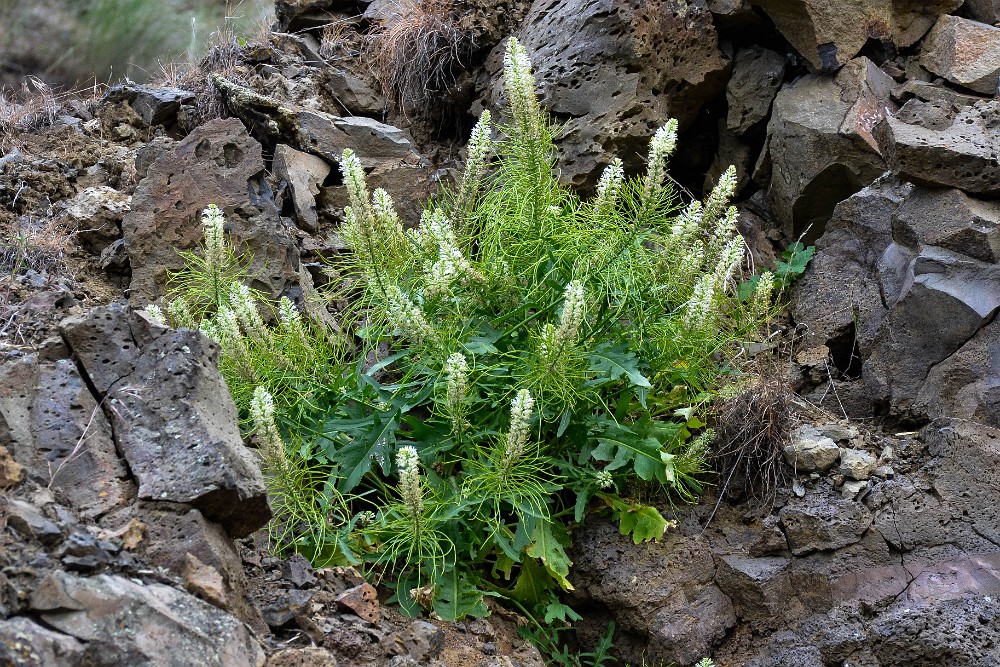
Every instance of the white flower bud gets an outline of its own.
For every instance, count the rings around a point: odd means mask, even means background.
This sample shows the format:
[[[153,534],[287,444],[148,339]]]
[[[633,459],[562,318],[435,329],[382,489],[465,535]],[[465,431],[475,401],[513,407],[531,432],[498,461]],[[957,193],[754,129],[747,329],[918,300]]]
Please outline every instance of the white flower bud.
[[[425,341],[434,337],[434,333],[420,308],[394,284],[386,288],[386,314],[391,324],[397,328],[419,345]]]
[[[647,172],[644,186],[643,203],[648,205],[661,195],[666,174],[666,162],[676,147],[678,123],[675,119],[671,119],[657,131],[651,141],[647,161]]]
[[[597,185],[595,206],[600,210],[607,210],[612,209],[616,206],[618,198],[624,179],[624,170],[622,161],[616,157],[604,170]]]
[[[419,456],[415,448],[411,446],[404,446],[398,450],[396,462],[399,469],[400,481],[400,487],[405,509],[411,519],[418,520],[423,516],[423,503],[419,467]]]
[[[505,474],[511,468],[522,455],[529,439],[531,423],[534,406],[534,400],[529,390],[521,389],[513,399],[511,405],[510,429],[507,436],[506,447],[501,468]]]

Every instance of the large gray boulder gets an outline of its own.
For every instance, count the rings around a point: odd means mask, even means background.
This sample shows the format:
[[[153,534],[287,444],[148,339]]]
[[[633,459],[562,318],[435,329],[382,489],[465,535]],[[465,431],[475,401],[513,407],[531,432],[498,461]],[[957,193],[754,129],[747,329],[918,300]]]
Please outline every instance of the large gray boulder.
[[[173,330],[154,325],[119,302],[92,310],[87,315],[63,321],[62,330],[83,370],[88,373],[96,389],[107,396],[108,409],[115,420],[114,438],[138,484],[139,499],[189,504],[200,510],[206,517],[223,525],[232,537],[243,537],[265,524],[271,516],[261,469],[239,433],[236,407],[217,368],[219,347],[199,332],[185,329]]]
[[[726,129],[742,135],[754,125],[767,118],[773,101],[781,86],[787,65],[786,58],[782,54],[754,45],[740,50],[736,53],[732,75],[726,89],[728,108]]]
[[[890,97],[893,81],[867,58],[857,58],[834,78],[807,75],[784,87],[774,101],[766,145],[757,166],[755,179],[767,185],[767,201],[786,235],[794,239],[805,233],[810,240],[818,237],[837,204],[869,184],[885,171],[885,164],[871,135],[872,129],[893,106]]]
[[[570,576],[579,597],[599,601],[614,613],[622,629],[629,633],[647,636],[646,657],[690,664],[709,654],[714,643],[718,642],[736,622],[732,601],[712,582],[716,571],[708,541],[669,534],[660,542],[635,545],[608,521],[595,521],[574,536],[574,566]],[[623,645],[617,653],[624,659],[632,657]],[[637,651],[633,659],[640,659]]]
[[[60,357],[57,350],[49,350],[53,354],[38,353],[8,357],[0,363],[0,447],[6,448],[28,479],[43,486],[49,486],[69,505],[88,518],[98,517],[129,501],[135,495],[135,486],[128,478],[127,469],[116,451],[111,427],[101,407],[92,395],[74,360]]]
[[[883,278],[886,296],[889,312],[865,362],[863,372],[866,384],[873,393],[875,400],[888,402],[896,413],[910,416],[912,403],[932,368],[952,355],[993,319],[1000,307],[1000,267],[932,246],[925,246],[918,253],[896,252],[895,272],[902,276],[898,286]]]

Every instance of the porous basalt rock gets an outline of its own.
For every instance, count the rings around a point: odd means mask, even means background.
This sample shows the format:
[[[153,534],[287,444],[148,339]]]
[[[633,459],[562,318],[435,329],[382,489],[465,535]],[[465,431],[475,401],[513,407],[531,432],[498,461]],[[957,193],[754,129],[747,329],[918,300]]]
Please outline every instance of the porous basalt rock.
[[[881,151],[893,171],[902,178],[917,184],[933,187],[947,186],[957,188],[969,193],[992,195],[1000,194],[1000,167],[996,137],[996,128],[1000,123],[1000,102],[987,101],[956,111],[937,105],[941,112],[932,114],[925,110],[905,116],[906,106],[898,116],[887,115],[877,126],[874,133]]]
[[[154,301],[163,293],[169,274],[183,269],[184,261],[177,251],[193,249],[204,237],[199,213],[210,204],[216,204],[227,216],[227,228],[236,247],[250,252],[253,258],[249,271],[258,278],[254,286],[276,297],[286,293],[299,282],[298,254],[289,226],[282,222],[259,179],[265,170],[260,144],[250,137],[238,119],[213,120],[193,131],[173,149],[163,154],[149,167],[147,175],[136,187],[131,210],[122,223],[132,271],[129,296],[140,307]]]

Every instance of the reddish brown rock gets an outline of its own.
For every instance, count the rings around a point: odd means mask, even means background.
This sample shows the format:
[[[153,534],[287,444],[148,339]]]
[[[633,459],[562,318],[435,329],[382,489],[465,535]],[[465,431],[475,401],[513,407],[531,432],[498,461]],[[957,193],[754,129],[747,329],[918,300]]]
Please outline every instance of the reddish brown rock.
[[[380,607],[374,587],[367,583],[353,587],[339,594],[336,598],[337,604],[351,611],[361,618],[371,623],[378,623],[380,618]]]
[[[227,215],[227,229],[236,247],[248,251],[254,259],[248,271],[258,279],[254,286],[276,297],[285,293],[299,282],[299,258],[291,227],[279,218],[267,186],[261,179],[265,169],[260,144],[250,137],[239,119],[212,120],[194,131],[172,149],[163,153],[154,161],[133,195],[131,212],[123,220],[123,233],[132,271],[129,299],[141,306],[156,300],[163,292],[169,274],[183,268],[184,262],[178,251],[193,249],[202,239],[201,212],[210,204],[216,204]]]

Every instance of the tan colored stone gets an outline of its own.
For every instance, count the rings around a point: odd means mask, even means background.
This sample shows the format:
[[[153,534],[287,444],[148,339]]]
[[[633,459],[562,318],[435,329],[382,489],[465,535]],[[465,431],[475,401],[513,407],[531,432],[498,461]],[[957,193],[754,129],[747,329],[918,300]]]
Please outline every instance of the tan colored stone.
[[[1000,28],[955,16],[941,16],[930,33],[922,49],[920,63],[928,70],[943,77],[949,81],[974,91],[991,95],[996,94],[1000,75]]]
[[[23,479],[23,467],[18,464],[11,456],[6,447],[0,446],[0,489],[7,488],[18,485]]]

